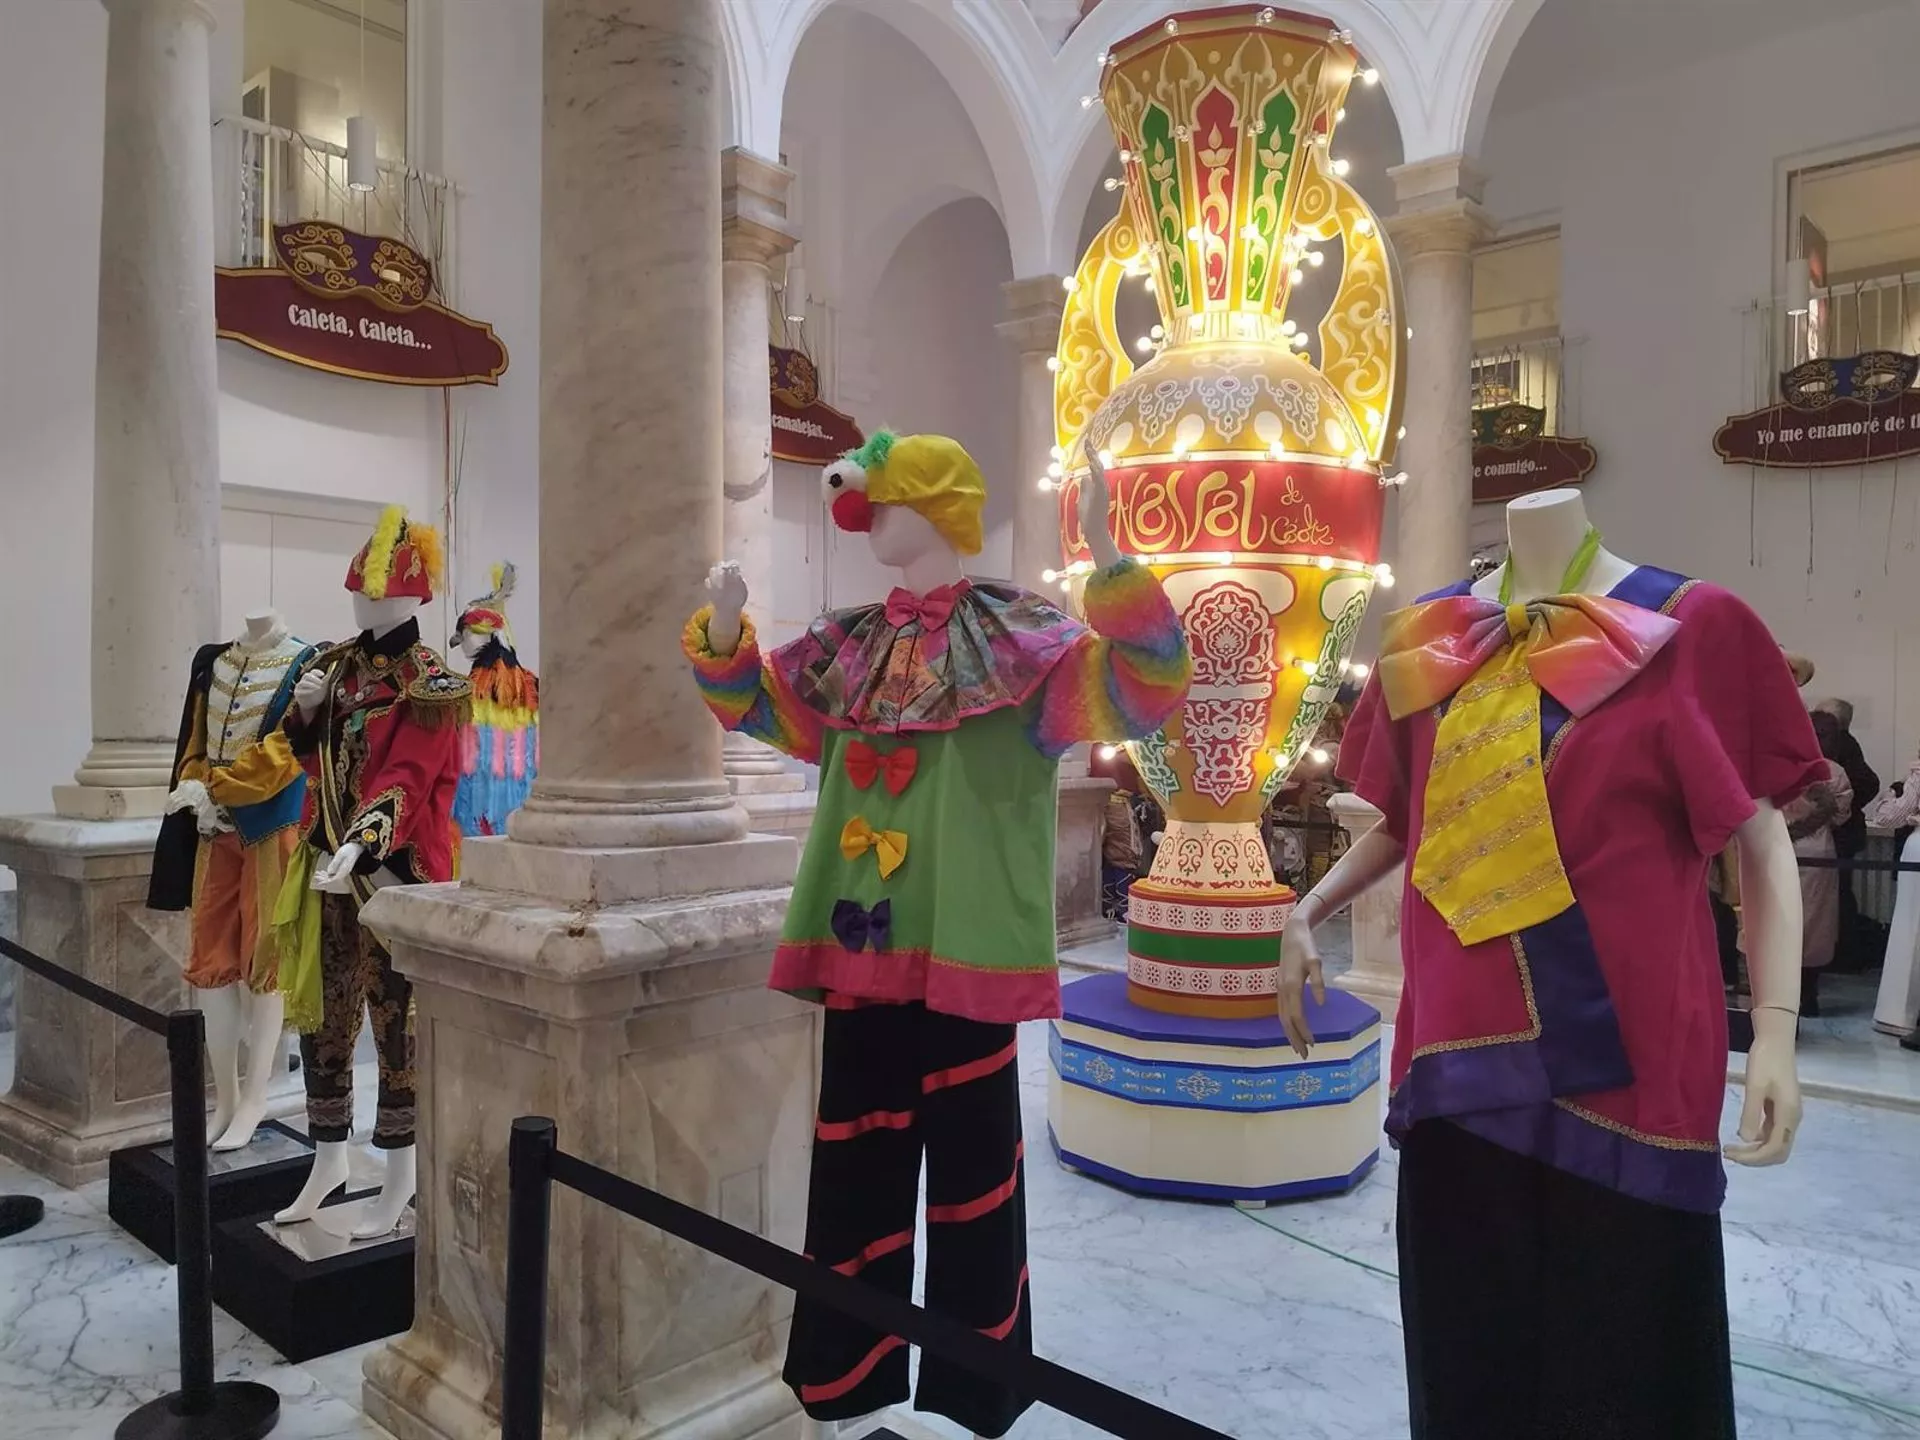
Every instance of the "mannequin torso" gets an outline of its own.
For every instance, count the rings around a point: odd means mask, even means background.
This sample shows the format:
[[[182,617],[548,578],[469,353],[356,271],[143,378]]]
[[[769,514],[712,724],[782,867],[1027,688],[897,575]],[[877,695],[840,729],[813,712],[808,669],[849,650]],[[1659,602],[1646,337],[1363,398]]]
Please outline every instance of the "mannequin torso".
[[[1473,584],[1472,593],[1480,599],[1498,600],[1508,570],[1513,572],[1512,600],[1523,603],[1560,592],[1562,580],[1591,527],[1581,494],[1576,490],[1563,488],[1521,497],[1508,505],[1509,558],[1505,564]],[[1580,589],[1584,594],[1606,595],[1638,567],[1602,548],[1596,554]]]

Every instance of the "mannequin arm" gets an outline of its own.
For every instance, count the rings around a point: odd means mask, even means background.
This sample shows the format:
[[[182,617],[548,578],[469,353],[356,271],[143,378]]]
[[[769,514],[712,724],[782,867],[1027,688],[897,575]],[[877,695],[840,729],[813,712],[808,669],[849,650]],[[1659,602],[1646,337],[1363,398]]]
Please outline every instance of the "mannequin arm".
[[[1779,1164],[1787,1158],[1802,1114],[1794,1051],[1801,977],[1802,911],[1797,865],[1781,811],[1761,800],[1757,813],[1737,830],[1743,926],[1754,1002],[1752,1016],[1754,1039],[1748,1056],[1745,1098],[1739,1129],[1740,1143],[1725,1146],[1727,1158],[1750,1167]]]
[[[752,619],[739,616],[740,629],[731,648],[722,648],[723,637],[708,630],[715,606],[709,605],[694,614],[683,631],[682,644],[707,707],[725,729],[744,733],[809,764],[819,763],[823,726],[817,714],[799,702],[763,663]]]
[[[1058,756],[1079,741],[1116,741],[1143,737],[1157,730],[1184,702],[1192,677],[1192,661],[1184,631],[1160,584],[1148,568],[1130,559],[1119,559],[1087,578],[1083,607],[1092,632],[1082,635],[1049,675],[1034,728],[1034,741],[1044,754]]]
[[[1342,909],[1393,872],[1405,860],[1405,847],[1388,833],[1384,825],[1378,825],[1355,842],[1290,914],[1282,934],[1279,986],[1279,1009],[1283,1027],[1296,1053],[1306,1058],[1313,1039],[1305,1018],[1304,990],[1310,984],[1317,1004],[1325,1000],[1322,963],[1313,934],[1314,926]]]

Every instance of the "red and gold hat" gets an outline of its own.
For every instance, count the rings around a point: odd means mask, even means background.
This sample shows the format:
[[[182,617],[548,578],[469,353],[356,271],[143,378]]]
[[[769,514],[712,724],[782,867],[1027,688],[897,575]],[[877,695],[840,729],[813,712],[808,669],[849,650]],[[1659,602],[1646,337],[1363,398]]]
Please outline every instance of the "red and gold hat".
[[[431,601],[441,573],[443,555],[439,533],[431,526],[410,522],[403,506],[391,505],[385,509],[371,537],[350,564],[344,588],[376,600],[397,597]]]

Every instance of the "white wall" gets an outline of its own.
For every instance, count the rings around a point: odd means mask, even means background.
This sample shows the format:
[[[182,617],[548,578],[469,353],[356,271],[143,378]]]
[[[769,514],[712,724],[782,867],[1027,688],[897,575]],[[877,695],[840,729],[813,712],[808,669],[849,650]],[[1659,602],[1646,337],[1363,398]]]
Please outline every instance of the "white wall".
[[[1711,450],[1712,433],[1729,413],[1750,408],[1753,377],[1743,371],[1743,307],[1771,293],[1786,231],[1776,204],[1776,160],[1817,149],[1920,129],[1920,92],[1912,83],[1912,58],[1920,52],[1920,11],[1910,6],[1788,37],[1677,70],[1512,114],[1496,104],[1487,141],[1488,204],[1505,221],[1558,217],[1563,247],[1562,330],[1583,346],[1581,411],[1601,462],[1588,487],[1589,509],[1616,551],[1724,584],[1752,602],[1785,645],[1814,659],[1819,671],[1809,695],[1839,694],[1855,700],[1862,744],[1885,779],[1901,775],[1920,738],[1920,514],[1920,461],[1810,474],[1724,466]],[[1809,572],[1808,484],[1816,512]],[[1885,517],[1897,498],[1890,545]],[[1748,558],[1751,495],[1754,560]]]
[[[88,745],[93,399],[106,12],[87,0],[7,0],[0,21],[0,194],[34,196],[32,205],[0,204],[0,610],[15,617],[8,673],[21,678],[0,706],[0,813],[44,810]],[[540,9],[521,0],[416,0],[416,165],[451,176],[459,188],[455,271],[446,278],[456,306],[496,327],[512,358],[500,385],[453,392],[450,428],[461,447],[459,522],[451,544],[453,605],[482,592],[489,564],[511,558],[521,568],[523,592],[512,613],[523,655],[538,664],[537,544]],[[306,370],[222,342],[219,357],[220,470],[256,516],[281,492],[289,514],[339,513],[339,503],[400,501],[422,518],[438,518],[448,477],[442,392],[357,382]],[[244,70],[241,0],[214,0],[212,110],[236,113]],[[309,530],[289,541],[297,555],[339,546],[339,535]],[[258,582],[257,552],[222,566],[237,584]],[[263,532],[229,505],[226,520],[256,552]],[[339,631],[351,624],[343,593],[334,625],[315,615],[312,630]],[[429,642],[444,641],[444,618],[427,616]],[[247,607],[247,597],[227,596],[223,614]]]

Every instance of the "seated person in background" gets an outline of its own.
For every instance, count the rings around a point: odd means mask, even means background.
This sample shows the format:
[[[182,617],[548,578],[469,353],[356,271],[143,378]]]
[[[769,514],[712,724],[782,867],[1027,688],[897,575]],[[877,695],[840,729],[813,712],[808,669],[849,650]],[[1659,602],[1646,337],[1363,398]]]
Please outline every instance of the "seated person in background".
[[[1853,811],[1835,833],[1836,853],[1842,860],[1855,858],[1865,850],[1867,834],[1866,808],[1878,797],[1882,784],[1850,730],[1855,708],[1845,699],[1827,698],[1814,705],[1814,712],[1832,715],[1840,730],[1833,757],[1846,773],[1853,795]],[[1833,969],[1850,974],[1875,964],[1886,939],[1883,932],[1871,940],[1863,932],[1882,930],[1878,926],[1862,924],[1852,872],[1841,871],[1839,937]]]

